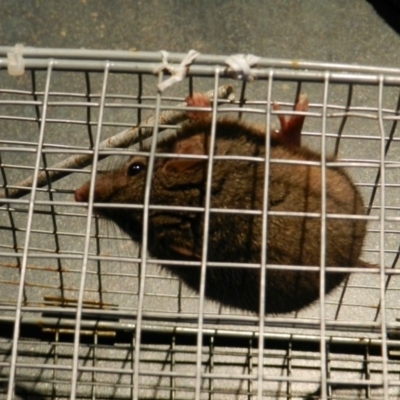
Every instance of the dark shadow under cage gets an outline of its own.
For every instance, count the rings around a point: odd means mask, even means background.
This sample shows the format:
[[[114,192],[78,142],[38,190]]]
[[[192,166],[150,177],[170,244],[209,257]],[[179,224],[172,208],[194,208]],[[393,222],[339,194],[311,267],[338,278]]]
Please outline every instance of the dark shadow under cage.
[[[400,102],[400,70],[345,65],[260,59],[244,75],[233,70],[226,57],[201,55],[184,70],[183,80],[161,91],[156,87],[175,73],[185,54],[167,54],[149,53],[24,48],[24,72],[12,77],[9,70],[11,48],[0,49],[0,375],[2,398],[41,399],[262,399],[344,399],[367,398],[394,399],[400,397],[399,332],[400,284],[396,268],[400,243],[399,186],[400,151],[398,129]],[[376,268],[358,268],[335,290],[299,311],[264,316],[207,300],[159,265],[169,261],[156,259],[113,224],[98,217],[87,204],[74,202],[74,191],[93,176],[92,161],[98,173],[118,167],[129,156],[145,153],[156,160],[155,150],[146,150],[154,130],[160,140],[176,133],[176,128],[188,118],[185,98],[196,93],[217,94],[219,99],[206,108],[215,121],[227,115],[268,131],[279,128],[278,115],[305,115],[301,141],[318,154],[337,157],[318,161],[321,167],[345,168],[364,199],[367,232],[361,257]],[[210,271],[214,261],[200,258],[197,262],[179,260],[189,268]],[[292,111],[300,94],[307,94],[309,105],[307,111]],[[214,212],[206,200],[197,212],[210,215]],[[324,221],[333,217],[322,214],[316,217]],[[327,269],[322,260],[321,268],[323,280]],[[274,266],[264,265],[267,277]],[[259,211],[259,216],[268,222],[267,214]],[[260,158],[268,166],[271,160]]]

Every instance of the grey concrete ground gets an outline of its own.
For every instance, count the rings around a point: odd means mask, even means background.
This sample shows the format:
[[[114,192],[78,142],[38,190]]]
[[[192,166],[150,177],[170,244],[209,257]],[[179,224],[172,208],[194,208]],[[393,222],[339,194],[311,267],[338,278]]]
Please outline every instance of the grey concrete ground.
[[[210,54],[252,53],[260,56],[396,67],[400,66],[400,37],[375,11],[371,4],[364,0],[180,0],[144,0],[140,1],[104,0],[57,1],[49,0],[0,0],[0,46],[11,46],[17,43],[35,47],[113,49],[152,51],[165,50],[183,52],[192,48]],[[90,346],[81,345],[81,361],[100,370],[79,377],[79,388],[82,397],[130,398],[132,384],[130,366],[133,349],[130,340],[99,346],[95,355]],[[22,387],[35,388],[39,400],[45,400],[41,393],[50,393],[50,398],[67,398],[69,394],[70,369],[53,372],[51,365],[42,369],[41,364],[54,364],[70,367],[73,351],[67,340],[56,344],[26,340],[19,343],[19,361],[35,365],[27,372],[21,368],[17,374]],[[170,385],[177,387],[176,398],[193,398],[193,379],[177,377],[172,384],[169,377],[159,378],[156,372],[170,368],[179,375],[194,371],[195,360],[194,347],[180,344],[169,353],[165,342],[157,347],[144,343],[142,354],[142,368],[155,374],[142,380],[144,398],[171,398]],[[320,375],[318,341],[314,352],[291,351],[271,345],[266,356],[265,373],[267,377],[288,373],[290,364],[299,382],[285,386],[275,382],[268,382],[267,392],[275,399],[285,398],[285,391],[297,398],[318,388]],[[101,268],[94,262],[90,265],[86,285],[88,300],[102,301],[134,315],[137,308],[137,269],[133,274],[131,263],[102,263]],[[41,305],[45,295],[59,295],[59,285],[65,285],[65,298],[76,296],[80,275],[80,264],[74,259],[63,260],[59,271],[52,260],[33,260],[26,279],[31,284],[26,289],[29,305]],[[340,290],[327,300],[326,307],[332,319],[362,324],[374,320],[379,299],[379,283],[375,278],[358,280],[356,276],[342,300]],[[158,267],[152,266],[147,270],[145,312],[169,312],[179,310],[185,313],[196,312],[198,303],[193,293],[179,287],[179,282],[164,275],[160,280]],[[227,347],[222,342],[214,355],[210,349],[210,372],[235,375],[255,373],[255,367],[245,348]],[[60,233],[61,250],[82,253],[82,240],[72,235],[85,228],[84,210],[60,207],[57,221]],[[241,380],[214,379],[210,384],[216,398],[246,398],[248,389],[255,394],[255,379]],[[365,377],[362,356],[329,354],[334,378]],[[48,124],[46,140],[52,143],[82,146],[82,125]],[[345,157],[378,159],[378,141],[342,141],[340,155]],[[3,303],[13,306],[16,301],[18,271],[2,264],[0,280],[0,295]],[[4,120],[0,128],[0,140],[3,132],[7,132],[6,140],[25,140],[29,131],[35,141],[37,125]],[[53,246],[53,221],[39,215],[34,224],[35,233],[31,247]],[[53,91],[85,92],[83,75],[78,77],[61,73],[54,73]],[[361,87],[354,91],[355,104],[376,110],[376,88]],[[377,123],[372,119],[353,118],[348,124],[360,136],[376,135]],[[50,109],[52,119],[85,120],[83,108],[61,107]],[[61,189],[57,200],[71,201],[73,188],[78,186],[75,174],[65,179],[56,189]],[[398,286],[392,280],[387,295],[391,306],[389,316],[392,323],[399,315]],[[127,240],[117,249],[104,238],[100,246],[103,254],[133,256]],[[3,72],[0,88],[31,90],[29,78],[13,81]],[[392,183],[390,201],[392,214],[396,215],[398,187],[396,169],[388,171],[388,180]],[[0,379],[7,379],[10,342],[4,341],[0,347],[0,357],[6,368],[0,371]],[[346,87],[334,87],[329,100],[333,105],[344,106],[346,99]],[[20,108],[4,107],[0,115],[19,115],[35,118],[33,107]],[[287,330],[279,326],[279,316],[268,324],[268,333],[304,333],[295,327]],[[373,377],[378,381],[381,377],[381,366],[379,354],[368,355]],[[387,227],[391,250],[395,252],[398,241],[399,222]],[[110,109],[107,117],[115,122],[117,118],[131,122],[130,110]],[[376,171],[363,172],[351,169],[359,182],[372,183]],[[386,91],[387,109],[394,109],[398,95],[396,89]],[[300,313],[300,318],[319,319],[319,307],[315,306]],[[378,226],[372,225],[368,249],[377,250]],[[115,93],[125,93],[125,77],[114,77]],[[310,85],[308,91],[315,94],[311,101],[320,102],[321,85]],[[233,328],[247,333],[258,330],[255,322]],[[8,162],[32,164],[34,159],[24,154]],[[24,227],[26,216],[23,212],[16,214],[16,226]],[[7,245],[13,243],[7,229],[0,231],[0,241],[7,237]],[[276,93],[290,92],[290,100],[294,89],[281,84]],[[8,169],[14,183],[24,171]],[[45,73],[38,73],[38,91],[43,90]],[[206,312],[221,312],[217,304],[206,304]],[[400,161],[396,146],[389,154],[390,161]],[[340,120],[336,119],[328,127],[336,134]],[[0,227],[10,224],[7,216],[0,214]],[[320,120],[312,121],[310,131],[318,132]],[[176,293],[181,290],[184,301],[178,305]],[[152,328],[162,326],[150,319],[146,326]],[[23,243],[24,233],[22,229],[17,234],[19,244]],[[103,232],[115,234],[111,227],[102,225]],[[94,85],[93,94],[101,85],[101,76]],[[79,212],[82,218],[71,217],[70,213]],[[398,365],[392,368],[393,377],[398,373]],[[358,338],[357,332],[350,331],[347,335]],[[300,381],[313,378],[317,381],[311,383]],[[134,324],[134,318],[127,318],[127,323]],[[136,89],[129,87],[126,92],[130,94]],[[66,95],[61,100],[74,101]],[[185,328],[196,327],[186,322]],[[231,311],[222,309],[225,316]],[[346,306],[338,307],[339,300]],[[304,328],[305,335],[312,331]],[[347,336],[345,328],[340,334]],[[374,299],[367,296],[374,292]]]

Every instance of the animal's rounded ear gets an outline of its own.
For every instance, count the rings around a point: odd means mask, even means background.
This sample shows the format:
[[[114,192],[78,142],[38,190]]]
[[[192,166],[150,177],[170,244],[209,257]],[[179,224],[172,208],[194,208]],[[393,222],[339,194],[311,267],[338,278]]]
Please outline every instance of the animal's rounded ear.
[[[195,158],[185,158],[184,155],[203,156],[208,155],[208,136],[204,134],[197,134],[185,139],[178,141],[172,151],[181,157],[170,159],[166,161],[161,171],[166,174],[174,173],[178,174],[201,168],[207,163],[207,157]]]
[[[185,100],[187,104],[187,106],[192,107],[200,107],[209,108],[211,111],[187,111],[188,118],[194,121],[206,121],[212,119],[211,106],[211,102],[207,95],[203,93],[193,93],[193,96],[187,96]]]
[[[283,144],[289,148],[297,148],[301,146],[301,136],[302,128],[304,123],[305,117],[304,115],[292,115],[288,120],[285,115],[279,114],[278,117],[280,122],[281,128],[278,134],[278,138]],[[309,102],[307,95],[301,94],[299,98],[294,107],[294,111],[308,111]],[[276,103],[273,104],[273,109],[278,111],[282,108]]]

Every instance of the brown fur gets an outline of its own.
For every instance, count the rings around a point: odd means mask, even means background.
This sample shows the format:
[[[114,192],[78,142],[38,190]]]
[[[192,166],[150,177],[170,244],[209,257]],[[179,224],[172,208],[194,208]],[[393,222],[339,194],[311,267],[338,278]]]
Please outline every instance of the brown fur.
[[[268,216],[267,264],[314,266],[321,265],[321,218],[288,216]],[[199,260],[202,253],[204,213],[192,211],[150,210],[148,248],[153,255],[161,259],[182,260]],[[262,216],[238,214],[210,213],[207,261],[224,262],[261,263],[261,248]],[[262,210],[265,163],[235,159],[231,161],[214,159],[211,189],[211,208],[222,209]],[[160,205],[205,207],[207,160],[156,158],[153,172],[150,205]],[[320,213],[321,209],[321,168],[317,166],[270,163],[268,210],[273,211]],[[266,313],[281,313],[299,310],[319,298],[320,273],[270,269],[266,266]],[[205,296],[226,305],[255,312],[259,311],[260,287],[260,268],[221,268],[207,267]],[[359,259],[366,230],[366,221],[328,218],[326,228],[326,266],[364,266]],[[143,204],[146,169],[135,176],[127,176],[127,169],[133,162],[147,164],[147,158],[132,157],[122,168],[98,177],[95,186],[95,201],[125,204]],[[236,120],[217,120],[215,155],[225,155],[265,157],[265,134],[258,129]],[[346,172],[339,168],[326,168],[326,185],[327,213],[363,215],[364,211],[362,198]],[[172,138],[160,144],[157,151],[161,153],[208,154],[211,125],[210,118],[193,118],[193,121],[184,125],[178,139]],[[285,144],[285,135],[272,135],[270,158],[280,160],[321,161],[320,155],[300,145],[300,139],[291,140],[290,146]],[[123,208],[99,208],[97,212],[116,223],[137,242],[141,241],[143,211]],[[165,266],[170,272],[179,277],[194,290],[199,291],[200,269],[191,267]],[[326,277],[326,292],[330,291],[342,282],[347,273],[328,273]],[[76,201],[88,201],[89,186],[88,182],[75,192]]]

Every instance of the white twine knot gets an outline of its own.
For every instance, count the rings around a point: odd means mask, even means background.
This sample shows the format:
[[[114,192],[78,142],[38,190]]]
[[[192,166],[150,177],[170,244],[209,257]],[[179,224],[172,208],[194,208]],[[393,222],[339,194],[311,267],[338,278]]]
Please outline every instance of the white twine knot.
[[[180,64],[176,66],[174,66],[168,63],[168,57],[169,53],[163,49],[161,52],[162,60],[162,64],[155,68],[153,72],[156,74],[164,70],[168,71],[171,75],[170,77],[157,85],[158,89],[162,92],[167,88],[178,82],[180,82],[185,78],[187,73],[187,69],[200,54],[200,53],[194,50],[190,50]]]
[[[7,53],[8,65],[8,73],[12,76],[19,76],[24,74],[25,70],[25,61],[23,57],[24,44],[16,44],[13,50]]]
[[[235,75],[237,79],[241,79],[250,82],[254,80],[255,78],[251,71],[251,67],[255,65],[260,59],[260,57],[255,56],[251,54],[243,55],[245,54],[237,54],[228,57],[225,62]]]

